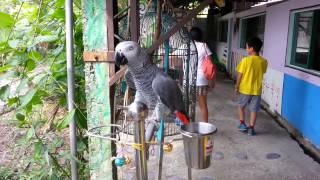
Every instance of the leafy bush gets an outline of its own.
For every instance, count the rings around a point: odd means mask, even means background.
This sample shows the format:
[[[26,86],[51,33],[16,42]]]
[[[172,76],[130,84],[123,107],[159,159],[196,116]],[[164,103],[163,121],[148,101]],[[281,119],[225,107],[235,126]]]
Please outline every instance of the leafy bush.
[[[74,37],[75,57],[74,61],[75,87],[75,105],[77,108],[74,112],[67,113],[67,102],[66,98],[67,86],[67,72],[65,47],[64,0],[31,0],[27,1],[11,0],[2,0],[0,7],[6,12],[0,12],[0,79],[1,83],[0,92],[0,99],[5,102],[9,107],[14,108],[16,124],[19,128],[26,129],[26,133],[17,143],[16,148],[22,148],[25,152],[23,159],[24,167],[18,171],[19,175],[21,179],[64,179],[70,176],[70,159],[75,158],[79,163],[79,173],[82,178],[86,179],[88,176],[87,159],[86,155],[88,150],[87,138],[83,138],[83,130],[86,129],[86,121],[83,62],[82,57],[83,50],[82,35],[81,7],[80,0],[74,0]],[[78,130],[78,157],[70,157],[68,146],[68,138],[67,127],[72,117],[76,118]],[[48,104],[52,104],[52,106],[48,108]]]

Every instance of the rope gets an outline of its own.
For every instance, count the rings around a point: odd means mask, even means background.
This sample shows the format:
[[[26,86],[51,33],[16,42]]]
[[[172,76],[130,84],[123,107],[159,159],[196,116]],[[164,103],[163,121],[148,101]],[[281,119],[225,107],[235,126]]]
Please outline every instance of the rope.
[[[89,136],[104,139],[112,141],[115,141],[115,145],[116,144],[123,146],[129,146],[135,149],[140,151],[145,150],[145,145],[141,143],[132,143],[125,141],[121,141],[120,138],[114,138],[107,136],[97,135],[88,131],[87,132],[87,136]],[[174,138],[171,140],[166,142],[160,143],[156,141],[153,141],[145,142],[146,145],[158,145],[162,144],[162,145],[174,142],[175,141],[183,140],[180,138]]]
[[[131,147],[137,150],[141,151],[145,149],[143,144],[135,144],[137,143],[133,144],[132,143]]]

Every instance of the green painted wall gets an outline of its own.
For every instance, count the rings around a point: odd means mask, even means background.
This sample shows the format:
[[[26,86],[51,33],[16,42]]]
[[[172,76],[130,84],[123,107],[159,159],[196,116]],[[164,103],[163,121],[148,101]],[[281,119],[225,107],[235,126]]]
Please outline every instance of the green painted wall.
[[[107,36],[106,15],[106,5],[105,0],[82,0],[82,7],[84,15],[83,19],[84,23],[84,37],[83,35],[84,41],[84,46],[86,51],[99,50],[107,50]]]

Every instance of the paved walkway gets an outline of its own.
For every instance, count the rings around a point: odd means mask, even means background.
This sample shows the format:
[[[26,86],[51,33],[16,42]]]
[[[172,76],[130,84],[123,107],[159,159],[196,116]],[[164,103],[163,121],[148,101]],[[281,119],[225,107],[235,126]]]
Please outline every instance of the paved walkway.
[[[193,179],[200,180],[320,180],[320,165],[302,151],[297,142],[292,139],[285,130],[278,125],[270,116],[263,111],[259,112],[256,128],[257,136],[252,137],[237,131],[238,119],[236,111],[236,105],[234,101],[232,81],[224,78],[220,78],[214,91],[208,96],[209,115],[210,123],[214,124],[219,130],[215,136],[213,159],[210,168],[203,170],[192,170],[193,175]],[[181,140],[173,143],[173,152],[165,154],[164,161],[163,179],[172,180],[187,180],[187,168],[185,164],[183,144]],[[134,179],[135,173],[134,163],[119,171],[119,179]],[[157,165],[155,156],[151,156],[148,164],[149,180],[157,179],[156,174]],[[166,141],[172,138],[167,136]],[[133,152],[131,157],[135,158]]]

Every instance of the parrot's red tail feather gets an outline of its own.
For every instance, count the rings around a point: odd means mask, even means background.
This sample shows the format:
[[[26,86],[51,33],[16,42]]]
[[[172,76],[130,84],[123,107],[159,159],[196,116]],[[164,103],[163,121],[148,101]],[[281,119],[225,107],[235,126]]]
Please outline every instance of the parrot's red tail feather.
[[[175,114],[180,121],[185,125],[188,125],[189,124],[189,120],[187,116],[180,112],[176,111]]]

